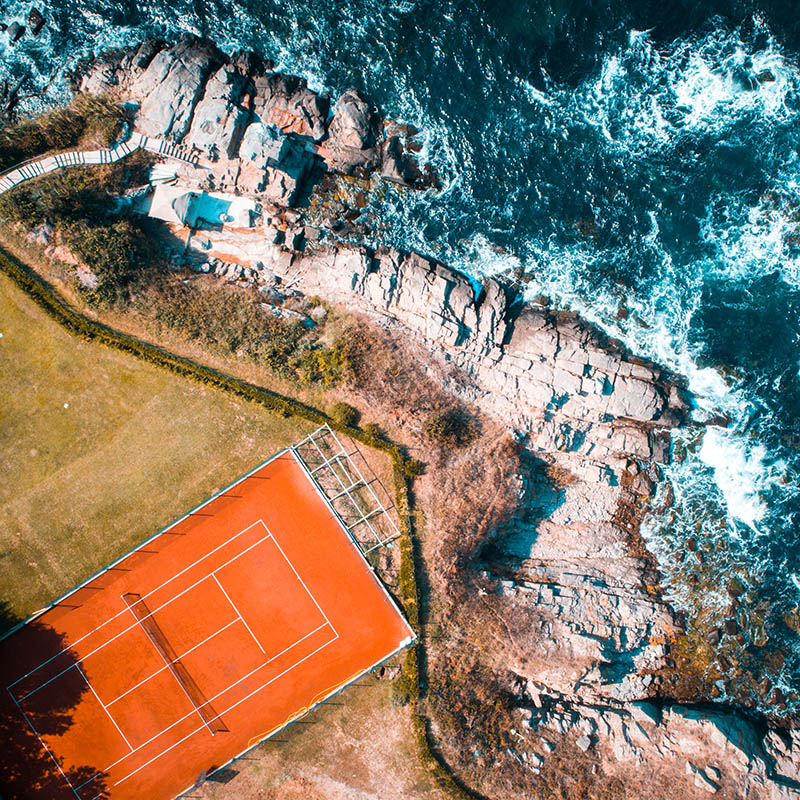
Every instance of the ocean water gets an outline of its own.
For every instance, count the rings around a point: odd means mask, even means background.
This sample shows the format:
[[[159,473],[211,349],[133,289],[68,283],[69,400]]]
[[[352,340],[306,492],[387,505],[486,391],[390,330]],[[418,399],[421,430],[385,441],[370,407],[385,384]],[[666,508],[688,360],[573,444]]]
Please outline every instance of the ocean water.
[[[64,99],[67,73],[78,57],[154,34],[165,36],[183,29],[210,36],[226,49],[252,48],[273,59],[280,68],[305,76],[314,89],[336,93],[352,85],[365,89],[391,116],[421,128],[424,154],[442,178],[440,192],[415,193],[391,188],[367,211],[376,240],[430,253],[476,276],[513,272],[532,294],[547,294],[555,306],[578,310],[641,354],[685,374],[697,404],[694,424],[676,439],[674,463],[665,470],[675,501],[648,523],[646,535],[662,566],[665,588],[678,607],[697,609],[715,624],[735,615],[742,638],[723,645],[749,676],[725,675],[718,685],[718,698],[776,710],[771,687],[780,687],[795,709],[800,685],[800,161],[800,30],[792,4],[609,2],[558,0],[519,2],[432,0],[316,0],[111,2],[106,0],[40,3],[49,24],[40,36],[11,47],[0,34],[0,79],[31,72],[29,110]],[[26,12],[31,3],[13,2],[1,14],[6,23]]]

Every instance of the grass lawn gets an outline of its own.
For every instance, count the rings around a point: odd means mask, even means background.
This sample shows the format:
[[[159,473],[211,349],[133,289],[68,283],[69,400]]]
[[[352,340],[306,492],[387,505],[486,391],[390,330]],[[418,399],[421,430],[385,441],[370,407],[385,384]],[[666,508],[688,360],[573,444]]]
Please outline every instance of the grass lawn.
[[[0,275],[0,468],[0,601],[11,620],[27,617],[267,457],[301,437],[313,427],[298,420],[287,420],[225,393],[188,381],[130,356],[72,336],[50,319],[4,276]]]

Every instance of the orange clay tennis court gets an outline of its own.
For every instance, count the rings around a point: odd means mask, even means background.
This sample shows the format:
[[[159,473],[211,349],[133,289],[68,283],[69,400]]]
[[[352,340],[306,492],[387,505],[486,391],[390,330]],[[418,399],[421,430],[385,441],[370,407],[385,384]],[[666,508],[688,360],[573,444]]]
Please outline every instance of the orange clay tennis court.
[[[284,451],[203,504],[0,642],[0,676],[3,688],[0,713],[13,721],[4,758],[17,758],[19,773],[31,770],[24,797],[76,799],[171,798],[194,785],[199,776],[220,767],[410,643],[412,631],[294,452]]]

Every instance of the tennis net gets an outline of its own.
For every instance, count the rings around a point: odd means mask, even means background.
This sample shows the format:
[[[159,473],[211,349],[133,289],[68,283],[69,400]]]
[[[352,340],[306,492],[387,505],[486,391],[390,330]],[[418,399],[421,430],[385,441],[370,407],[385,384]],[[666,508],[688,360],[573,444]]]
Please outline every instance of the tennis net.
[[[215,711],[183,664],[158,623],[140,595],[135,593],[126,593],[123,598],[139,624],[168,667],[201,718],[212,734],[229,731],[221,719]]]

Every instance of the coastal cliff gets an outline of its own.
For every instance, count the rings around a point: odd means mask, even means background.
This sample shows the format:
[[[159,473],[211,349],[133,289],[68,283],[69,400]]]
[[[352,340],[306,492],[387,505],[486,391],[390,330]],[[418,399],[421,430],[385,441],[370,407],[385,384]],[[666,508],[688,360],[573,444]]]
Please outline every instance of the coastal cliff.
[[[390,180],[413,189],[430,185],[434,179],[414,158],[414,132],[387,120],[359,92],[347,91],[334,103],[246,52],[229,57],[210,43],[188,37],[172,45],[154,41],[94,60],[76,78],[76,88],[91,94],[109,94],[128,104],[136,132],[191,148],[199,163],[175,166],[176,183],[194,192],[223,192],[254,199],[253,226],[199,225],[185,239],[184,268],[259,289],[272,298],[294,292],[319,297],[407,338],[425,354],[426,372],[447,392],[509,428],[531,458],[563,476],[558,487],[534,470],[519,477],[520,515],[506,525],[481,573],[486,586],[514,612],[515,644],[492,654],[519,678],[520,725],[531,735],[572,734],[582,749],[593,747],[607,760],[674,772],[699,792],[734,797],[798,797],[800,738],[795,732],[764,731],[736,712],[690,708],[670,701],[661,679],[675,665],[669,648],[682,629],[682,621],[660,594],[654,561],[644,549],[638,531],[670,452],[669,431],[686,421],[690,406],[679,378],[637,358],[578,317],[526,302],[516,286],[490,277],[480,284],[422,255],[337,241],[331,235],[348,224],[337,214],[307,225],[301,200],[322,174]]]

